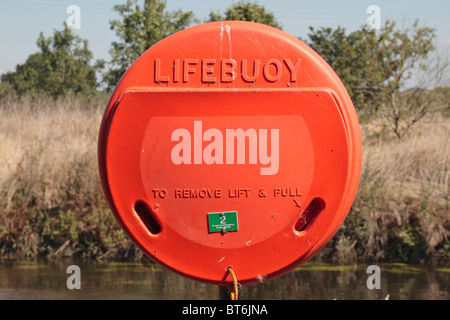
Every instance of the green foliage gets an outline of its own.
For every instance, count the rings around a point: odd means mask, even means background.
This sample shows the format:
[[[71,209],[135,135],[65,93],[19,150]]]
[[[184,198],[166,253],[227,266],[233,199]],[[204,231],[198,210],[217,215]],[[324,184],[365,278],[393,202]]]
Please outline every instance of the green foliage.
[[[12,85],[8,82],[0,82],[0,99],[6,96],[10,95],[14,93],[14,89]],[[1,81],[1,76],[0,79]]]
[[[117,36],[120,40],[112,42],[112,46],[110,50],[111,60],[108,64],[108,71],[105,72],[103,80],[109,90],[113,89],[130,65],[143,53],[149,48],[166,37],[191,25],[195,20],[193,12],[184,12],[180,10],[169,12],[165,11],[166,5],[166,0],[145,0],[143,8],[136,2],[131,0],[127,0],[127,4],[114,6],[114,10],[119,14],[121,18],[110,21],[111,26],[111,30],[115,30]]]
[[[388,241],[390,243],[386,248],[388,252],[387,254],[391,257],[391,261],[395,261],[413,263],[420,263],[422,258],[426,256],[426,246],[425,241],[421,238],[421,234],[417,229],[417,227],[412,226],[404,227],[406,226],[398,228],[389,234]]]
[[[209,16],[209,22],[227,20],[235,20],[255,22],[265,24],[277,28],[282,29],[280,24],[277,21],[273,13],[268,11],[262,6],[258,4],[245,1],[241,1],[231,5],[225,12],[224,16],[219,13],[212,11]]]
[[[390,100],[393,93],[399,91],[412,76],[416,72],[424,71],[426,67],[422,62],[434,49],[433,41],[435,37],[435,30],[427,27],[419,27],[417,20],[409,29],[397,30],[393,21],[387,21],[381,30],[372,30],[365,26],[358,30],[347,34],[344,28],[339,27],[334,30],[330,28],[321,28],[317,30],[311,27],[306,42],[326,60],[339,76],[347,88],[358,110],[365,109],[370,112],[377,111],[382,104]]]
[[[42,31],[37,41],[37,45],[40,50],[36,53],[30,55],[27,59],[24,64],[17,65],[15,71],[6,73],[1,76],[0,96],[5,95],[5,91],[9,91],[13,90],[19,95],[30,93],[44,92],[54,97],[73,93],[77,95],[88,95],[96,92],[97,86],[95,70],[90,64],[92,57],[92,52],[88,49],[87,40],[83,40],[77,36],[73,34],[66,24],[64,24],[64,29],[60,31],[55,30],[53,37],[45,38]]]
[[[354,103],[356,108],[363,117],[379,115],[385,119],[387,124],[399,139],[409,132],[410,128],[426,115],[432,112],[442,110],[445,102],[445,95],[433,93],[430,90],[443,85],[443,76],[448,70],[449,63],[436,53],[434,43],[436,30],[428,27],[420,27],[417,20],[410,27],[399,30],[394,21],[386,21],[385,25],[379,30],[370,29],[366,26],[348,34],[341,26],[334,30],[330,28],[323,28],[316,30],[311,27],[306,42],[324,58],[336,72],[346,87]]]
[[[127,237],[108,208],[100,207],[91,212],[83,213],[76,209],[63,211],[56,208],[49,210],[39,210],[31,208],[27,211],[23,208],[18,208],[14,211],[8,212],[0,209],[0,253],[3,257],[10,256],[24,258],[57,257],[68,256],[94,259],[98,260],[110,258],[116,258],[120,259],[127,258],[132,260],[141,258],[142,256]]]

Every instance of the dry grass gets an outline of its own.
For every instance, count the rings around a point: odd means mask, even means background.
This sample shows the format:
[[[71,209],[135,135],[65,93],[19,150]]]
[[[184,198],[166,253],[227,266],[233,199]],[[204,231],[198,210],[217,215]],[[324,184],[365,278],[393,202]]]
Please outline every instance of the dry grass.
[[[9,210],[14,202],[20,200],[21,204],[26,207],[32,204],[40,208],[69,207],[95,205],[97,196],[100,192],[98,174],[96,163],[96,151],[97,135],[101,117],[104,106],[82,106],[81,101],[71,98],[54,101],[41,97],[34,100],[28,97],[21,99],[11,99],[3,102],[0,106],[0,153],[5,161],[0,162],[0,188],[2,195],[2,203]]]
[[[374,121],[368,124],[362,125],[363,143],[363,169],[359,189],[351,211],[335,240],[331,250],[325,253],[340,261],[351,260],[355,257],[377,261],[381,260],[449,264],[450,258],[450,118],[436,115],[423,120],[408,136],[399,141],[381,121]]]
[[[0,201],[0,254],[14,254],[22,256],[59,255],[69,255],[74,254],[93,257],[112,257],[121,250],[129,250],[130,245],[107,208],[104,198],[98,173],[97,160],[97,138],[102,115],[107,99],[76,99],[72,97],[61,98],[55,101],[49,98],[41,97],[9,97],[0,101]]]
[[[0,101],[0,223],[0,254],[19,254],[29,256],[71,254],[94,257],[136,257],[136,251],[120,230],[106,206],[98,175],[97,160],[97,135],[107,99],[83,100],[68,97],[55,101],[44,97],[28,98],[9,97]],[[340,262],[358,259],[411,262],[430,262],[448,264],[450,260],[450,118],[441,115],[421,121],[403,140],[396,139],[386,126],[377,120],[362,126],[364,153],[361,183],[352,209],[344,224],[332,242],[318,256]]]
[[[450,177],[450,120],[446,118],[435,116],[425,120],[408,136],[401,140],[389,137],[388,133],[374,132],[374,124],[362,126],[364,150],[364,167],[370,170],[370,179],[375,183],[382,183],[384,187],[394,191],[403,197],[417,198],[418,195],[422,196],[425,187],[430,195],[436,202],[448,201]],[[377,125],[382,128],[382,123]]]

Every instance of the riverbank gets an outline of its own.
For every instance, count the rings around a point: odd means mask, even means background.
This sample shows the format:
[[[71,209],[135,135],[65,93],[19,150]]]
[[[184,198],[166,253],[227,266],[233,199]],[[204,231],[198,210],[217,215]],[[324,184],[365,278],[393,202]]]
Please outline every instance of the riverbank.
[[[0,256],[23,258],[52,257],[77,257],[101,260],[141,260],[143,255],[122,231],[106,204],[98,175],[97,158],[97,136],[107,97],[97,97],[89,99],[61,98],[55,101],[43,97],[33,98],[6,97],[0,101],[0,182]],[[450,265],[450,117],[436,114],[416,125],[408,135],[399,141],[379,118],[361,125],[363,137],[363,169],[359,189],[352,208],[343,225],[334,238],[314,259],[339,263],[348,263],[360,260],[377,262],[388,261],[445,265]]]

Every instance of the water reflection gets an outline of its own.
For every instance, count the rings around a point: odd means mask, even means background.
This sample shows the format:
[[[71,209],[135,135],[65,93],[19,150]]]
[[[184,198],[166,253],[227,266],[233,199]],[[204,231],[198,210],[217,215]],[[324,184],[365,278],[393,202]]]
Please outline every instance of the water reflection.
[[[218,287],[190,280],[179,276],[153,263],[102,263],[70,261],[58,262],[7,261],[0,261],[0,299],[133,299],[137,300],[168,299],[192,299],[213,300],[218,299]],[[367,278],[371,275],[366,273],[367,266],[339,266],[309,263],[282,277],[256,285],[244,286],[241,292],[242,299],[284,300],[335,299],[343,300],[356,299],[420,299],[450,299],[450,270],[443,268],[425,268],[399,264],[380,264],[381,272],[381,290],[369,290],[366,285]],[[66,285],[66,280],[70,275],[65,272],[70,264],[77,264],[81,270],[81,290],[69,290]]]

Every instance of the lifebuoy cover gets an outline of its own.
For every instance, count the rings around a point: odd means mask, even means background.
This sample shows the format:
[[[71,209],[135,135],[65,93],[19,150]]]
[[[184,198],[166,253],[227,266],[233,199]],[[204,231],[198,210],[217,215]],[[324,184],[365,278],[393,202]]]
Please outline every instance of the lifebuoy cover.
[[[112,95],[104,115],[99,136],[99,168],[105,194],[112,211],[129,237],[154,261],[181,275],[197,280],[219,285],[228,285],[231,281],[226,268],[232,267],[240,283],[244,284],[271,279],[286,273],[312,257],[333,237],[345,219],[356,194],[360,176],[362,151],[359,124],[351,99],[337,75],[322,58],[300,40],[278,29],[251,22],[223,21],[195,26],[171,35],[146,51],[125,73]]]

